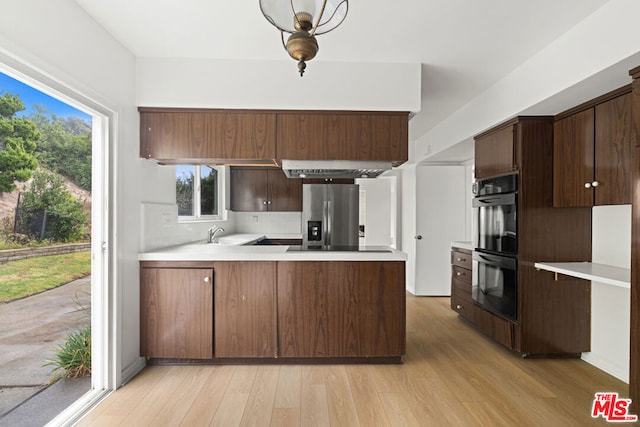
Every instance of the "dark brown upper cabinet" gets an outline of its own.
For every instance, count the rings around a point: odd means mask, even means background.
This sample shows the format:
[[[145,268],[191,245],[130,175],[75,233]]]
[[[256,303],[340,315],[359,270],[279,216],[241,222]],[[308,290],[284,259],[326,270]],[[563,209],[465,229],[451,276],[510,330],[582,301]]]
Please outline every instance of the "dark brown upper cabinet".
[[[162,163],[178,163],[197,164],[218,163],[227,160],[271,160],[276,158],[276,148],[275,135],[276,113],[249,111],[180,109],[164,109],[140,108],[140,157],[154,159]]]
[[[277,120],[277,159],[314,160],[390,160],[396,166],[408,160],[408,113],[384,112],[301,112],[279,112]]]
[[[370,160],[391,161],[394,167],[408,161],[408,124],[409,116],[407,112],[290,111],[260,110],[227,110],[160,108],[140,107],[140,156],[166,164],[276,164],[273,159],[316,160]]]
[[[517,129],[517,120],[512,120],[503,125],[486,132],[475,137],[475,178],[479,179],[511,173],[518,170],[517,159],[516,141]]]
[[[590,108],[561,117],[554,123],[554,207],[586,207],[600,205],[630,204],[632,195],[632,137],[631,95],[629,92],[598,103]]]
[[[272,169],[261,167],[231,167],[231,191],[230,202],[232,211],[256,212],[263,211],[302,211],[302,179],[287,178],[280,169]]]

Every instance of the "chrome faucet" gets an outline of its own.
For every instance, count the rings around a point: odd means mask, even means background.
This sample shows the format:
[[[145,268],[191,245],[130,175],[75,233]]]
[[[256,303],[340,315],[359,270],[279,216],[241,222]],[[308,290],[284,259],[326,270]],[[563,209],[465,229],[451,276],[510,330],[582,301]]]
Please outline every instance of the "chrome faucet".
[[[218,243],[219,241],[217,236],[215,235],[219,232],[221,233],[225,231],[224,228],[218,226],[214,226],[210,228],[209,227],[207,242],[210,243]]]

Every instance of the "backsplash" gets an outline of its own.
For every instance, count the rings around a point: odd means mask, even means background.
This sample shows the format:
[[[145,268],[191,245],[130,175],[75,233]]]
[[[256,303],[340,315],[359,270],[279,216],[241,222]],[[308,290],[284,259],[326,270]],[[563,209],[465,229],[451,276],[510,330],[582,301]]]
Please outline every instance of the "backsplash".
[[[141,203],[141,220],[142,228],[141,232],[140,251],[143,252],[153,250],[158,248],[182,244],[200,240],[205,240],[207,235],[207,230],[214,224],[222,227],[226,230],[224,234],[231,234],[235,232],[234,227],[233,215],[229,215],[228,220],[222,221],[209,221],[178,223],[178,210],[176,204],[153,203]]]
[[[232,212],[230,216],[233,216],[236,233],[267,234],[301,234],[301,212]]]

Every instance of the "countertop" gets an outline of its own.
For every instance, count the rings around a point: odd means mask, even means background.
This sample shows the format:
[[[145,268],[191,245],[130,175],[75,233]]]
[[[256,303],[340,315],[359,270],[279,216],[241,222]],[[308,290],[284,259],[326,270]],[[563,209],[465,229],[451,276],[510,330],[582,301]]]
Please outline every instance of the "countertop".
[[[541,270],[545,270],[565,275],[621,287],[630,288],[630,269],[623,268],[602,264],[586,262],[565,262],[551,263],[541,262],[534,264],[534,267]]]
[[[388,247],[376,246],[361,247],[361,251],[297,251],[287,252],[288,246],[284,245],[264,246],[250,244],[265,237],[274,238],[287,238],[282,235],[239,234],[220,236],[219,243],[208,243],[201,241],[182,245],[166,247],[151,251],[140,253],[138,257],[139,261],[407,261],[407,254]]]
[[[451,247],[454,248],[466,249],[472,251],[474,250],[473,243],[468,241],[452,241],[451,243]]]

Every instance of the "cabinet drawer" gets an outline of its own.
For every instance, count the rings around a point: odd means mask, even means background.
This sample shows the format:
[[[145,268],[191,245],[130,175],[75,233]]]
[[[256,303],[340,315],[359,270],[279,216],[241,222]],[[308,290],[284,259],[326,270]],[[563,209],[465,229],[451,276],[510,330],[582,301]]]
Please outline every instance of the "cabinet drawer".
[[[472,301],[462,296],[458,292],[453,292],[451,298],[451,309],[455,311],[465,318],[471,321],[471,322],[475,322],[474,317],[475,312],[475,308]]]
[[[472,270],[472,257],[470,251],[469,253],[460,251],[451,251],[451,264],[461,267],[468,270]]]
[[[475,322],[477,327],[497,341],[508,348],[513,349],[513,325],[512,323],[493,314],[485,310],[478,306],[475,306]]]
[[[465,283],[471,284],[472,282],[472,271],[468,269],[464,268],[462,268],[456,265],[452,265],[452,279],[455,280]]]
[[[470,299],[471,299],[472,290],[471,292],[472,284],[468,283],[457,280],[453,279],[455,280],[452,280],[452,287],[451,289],[452,293],[457,292],[466,297]]]

